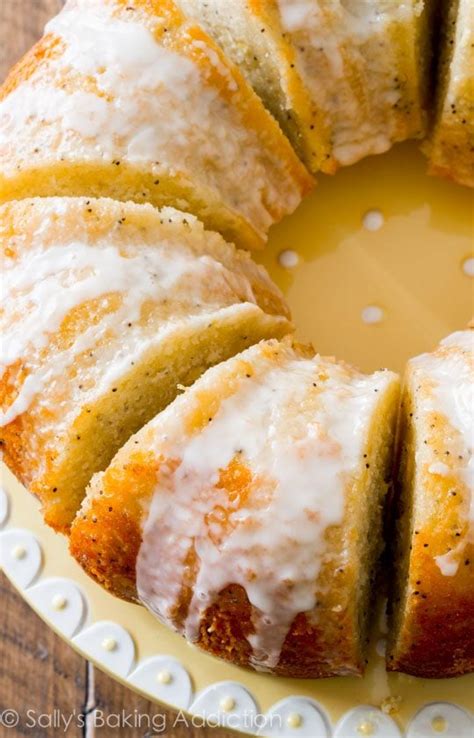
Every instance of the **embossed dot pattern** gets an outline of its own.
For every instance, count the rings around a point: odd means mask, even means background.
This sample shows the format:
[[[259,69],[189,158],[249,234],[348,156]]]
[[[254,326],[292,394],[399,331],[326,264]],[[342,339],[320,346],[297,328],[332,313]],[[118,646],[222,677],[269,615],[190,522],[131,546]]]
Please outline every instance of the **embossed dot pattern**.
[[[465,275],[469,277],[474,277],[474,257],[468,257],[463,261],[462,265],[462,269]]]
[[[362,222],[365,229],[369,231],[377,231],[381,229],[385,221],[383,213],[379,209],[374,209],[366,212],[363,217]]]
[[[368,305],[362,309],[361,314],[361,318],[363,322],[369,325],[373,324],[377,324],[382,322],[384,318],[384,310],[380,307],[376,305]]]
[[[289,269],[293,268],[297,266],[299,262],[299,257],[297,252],[291,249],[287,249],[280,252],[278,259],[280,265],[285,268]]]

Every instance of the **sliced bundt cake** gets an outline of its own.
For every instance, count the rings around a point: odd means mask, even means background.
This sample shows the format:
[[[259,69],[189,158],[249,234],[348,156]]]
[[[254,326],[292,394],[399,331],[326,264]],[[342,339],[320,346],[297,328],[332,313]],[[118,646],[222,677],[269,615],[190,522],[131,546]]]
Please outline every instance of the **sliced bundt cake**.
[[[229,63],[220,49],[195,22],[187,20],[171,0],[69,0],[61,13],[47,25],[45,36],[13,70],[0,92],[0,201],[23,197],[61,195],[107,196],[121,200],[146,201],[158,206],[169,205],[194,213],[208,226],[240,245],[257,246],[263,243],[270,225],[293,210],[314,183],[284,135],[235,66]]]
[[[438,73],[438,85],[435,117],[433,127],[423,148],[429,159],[429,173],[442,176],[474,188],[474,8],[472,0],[446,0],[444,4],[444,22],[442,26],[441,40],[442,48]]]
[[[144,603],[158,618],[207,651],[241,665],[289,676],[312,677],[362,673],[374,565],[381,548],[381,520],[398,398],[398,376],[382,370],[368,377],[344,364],[313,355],[312,350],[276,340],[263,342],[210,370],[127,443],[105,472],[95,476],[71,530],[70,549],[89,574],[116,595]]]
[[[41,499],[46,521],[58,530],[66,531],[80,503],[87,483],[95,471],[103,469],[126,440],[176,396],[180,384],[190,384],[203,370],[263,338],[285,335],[290,328],[287,306],[263,269],[252,262],[248,254],[226,244],[218,234],[206,232],[196,218],[168,208],[158,211],[151,206],[100,199],[41,198],[14,202],[0,207],[0,239],[2,255],[2,372],[0,381],[1,435],[5,461],[17,476]]]
[[[399,487],[396,560],[396,585],[391,604],[391,639],[387,664],[389,670],[402,671],[418,676],[441,678],[474,671],[474,349],[474,331],[467,330],[448,336],[433,353],[420,356],[409,362],[404,388],[400,439],[401,461],[399,469]]]
[[[402,3],[391,0],[356,0],[329,2],[322,0],[233,0],[223,5],[221,0],[179,0],[180,6],[200,20],[243,71],[268,108],[275,116],[310,169],[333,173],[339,166],[351,164],[367,155],[385,152],[394,142],[423,135],[425,130],[430,56],[429,39],[429,21],[434,3],[417,0]]]

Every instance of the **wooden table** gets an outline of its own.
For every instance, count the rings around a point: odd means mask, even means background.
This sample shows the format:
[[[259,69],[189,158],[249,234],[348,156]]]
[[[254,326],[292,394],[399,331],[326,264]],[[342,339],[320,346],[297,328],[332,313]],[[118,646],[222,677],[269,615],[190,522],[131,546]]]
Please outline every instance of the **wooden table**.
[[[65,735],[69,738],[93,738],[97,733],[107,738],[116,734],[128,738],[150,738],[154,735],[172,736],[172,738],[227,738],[236,734],[230,731],[187,726],[181,722],[176,723],[177,714],[138,696],[110,678],[87,662],[50,630],[24,602],[1,573],[0,581],[0,713],[7,709],[15,710],[21,714],[20,724],[8,731],[0,726],[0,737],[19,738],[24,735],[36,738]],[[60,9],[63,0],[0,0],[0,79],[3,80],[9,68],[41,35],[45,22]],[[103,712],[103,716],[109,716],[109,725],[102,728],[94,725],[94,710]],[[72,716],[69,729],[48,727],[48,723],[63,725],[59,720]],[[125,720],[137,724],[139,715],[142,727],[128,727]],[[82,727],[82,715],[86,715],[86,724]],[[123,723],[120,728],[112,727],[119,722]]]

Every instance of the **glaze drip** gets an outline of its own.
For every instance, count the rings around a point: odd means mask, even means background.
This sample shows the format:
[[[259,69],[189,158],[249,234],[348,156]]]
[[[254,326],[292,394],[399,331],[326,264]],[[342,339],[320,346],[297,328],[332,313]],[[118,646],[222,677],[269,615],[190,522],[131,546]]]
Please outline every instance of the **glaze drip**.
[[[283,31],[289,36],[295,49],[297,69],[308,90],[325,115],[331,135],[335,159],[342,165],[349,165],[369,154],[382,153],[391,147],[396,131],[396,121],[394,113],[402,102],[400,88],[397,82],[397,71],[400,65],[397,44],[392,36],[397,25],[404,24],[409,29],[423,11],[423,3],[371,2],[364,0],[336,0],[330,4],[308,0],[278,0]]]
[[[2,266],[2,292],[0,306],[0,325],[2,329],[2,350],[1,373],[20,362],[25,376],[13,401],[0,416],[0,425],[6,425],[27,410],[46,385],[61,377],[79,354],[101,347],[101,352],[110,352],[95,390],[99,394],[148,348],[157,335],[147,336],[130,328],[143,319],[143,312],[148,303],[163,304],[162,334],[171,329],[186,310],[195,315],[236,303],[257,303],[250,283],[243,272],[233,271],[207,253],[196,253],[186,243],[187,231],[181,242],[177,235],[161,242],[136,244],[132,236],[129,244],[124,238],[120,246],[113,243],[114,238],[98,240],[68,240],[64,233],[59,241],[44,242],[39,232],[33,244],[19,257],[6,257]],[[83,305],[93,303],[100,314],[100,320],[93,320],[65,346],[56,349],[54,360],[44,361],[42,351],[51,350],[51,343],[73,311]],[[50,218],[60,214],[61,201],[56,200],[49,213]],[[162,214],[172,220],[177,211],[163,209]],[[120,335],[122,339],[119,346],[110,339]],[[193,216],[187,216],[189,224],[194,222]]]
[[[315,613],[318,575],[325,560],[327,530],[343,521],[346,491],[360,473],[367,422],[377,402],[377,391],[384,387],[388,376],[381,372],[370,377],[349,374],[345,368],[318,358],[311,360],[289,360],[278,369],[263,361],[240,380],[234,392],[223,400],[203,429],[189,437],[178,408],[162,415],[167,432],[156,440],[160,455],[169,460],[162,468],[146,521],[137,564],[137,583],[140,599],[160,620],[182,632],[191,641],[198,641],[202,616],[230,583],[243,587],[252,607],[253,632],[247,638],[252,649],[251,664],[258,670],[271,670],[278,664],[281,650],[294,618],[299,612]],[[190,571],[194,573],[191,596],[184,622],[176,624],[175,610]],[[212,387],[212,369],[207,376],[207,388]]]
[[[196,188],[198,198],[219,201],[248,220],[263,237],[281,209],[281,197],[285,199],[285,207],[292,211],[299,204],[300,194],[294,186],[281,147],[273,146],[280,137],[270,118],[267,122],[272,133],[268,140],[254,124],[245,90],[240,88],[233,71],[198,29],[183,18],[179,32],[182,37],[179,51],[164,41],[166,20],[157,13],[120,15],[120,3],[91,0],[69,1],[58,16],[47,24],[46,33],[58,41],[57,52],[46,68],[40,65],[35,73],[0,102],[0,154],[9,151],[13,141],[26,130],[35,147],[30,159],[39,164],[45,160],[43,152],[54,151],[54,160],[130,164],[147,170],[158,180],[177,179],[185,185]],[[252,178],[252,187],[248,186],[249,172]]]
[[[467,541],[474,541],[474,353],[474,331],[467,330],[454,333],[443,340],[436,352],[421,355],[411,362],[415,372],[420,372],[420,377],[429,378],[430,390],[422,395],[423,413],[441,413],[447,420],[458,441],[458,451],[453,468],[439,462],[431,464],[428,471],[433,474],[445,475],[454,471],[464,492],[465,502],[463,507],[468,526],[468,532],[453,549],[445,554],[435,557],[435,561],[444,576],[454,576],[458,570]]]

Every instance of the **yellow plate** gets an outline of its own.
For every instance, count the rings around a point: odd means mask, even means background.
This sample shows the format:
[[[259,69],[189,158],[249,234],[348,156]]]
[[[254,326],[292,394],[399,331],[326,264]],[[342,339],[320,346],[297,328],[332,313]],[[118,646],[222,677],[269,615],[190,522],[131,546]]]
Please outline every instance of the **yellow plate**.
[[[345,359],[368,371],[384,366],[401,371],[408,357],[433,348],[440,338],[466,325],[473,313],[472,194],[466,189],[425,176],[425,164],[415,145],[406,144],[381,157],[369,159],[330,178],[321,178],[316,192],[302,204],[298,212],[274,229],[268,248],[259,258],[288,296],[301,339],[312,341],[319,352]],[[346,678],[313,681],[281,679],[242,670],[200,653],[158,623],[147,611],[113,598],[88,579],[67,553],[66,541],[43,525],[35,502],[6,470],[3,496],[0,500],[0,522],[3,514],[2,557],[5,572],[44,619],[64,635],[68,603],[61,602],[68,582],[47,580],[60,576],[81,589],[87,609],[86,621],[77,624],[75,639],[68,635],[71,644],[115,677],[153,699],[202,713],[236,727],[257,730],[271,707],[283,700],[261,734],[285,736],[329,735],[357,736],[376,733],[381,738],[398,735],[397,727],[404,732],[418,710],[425,708],[408,730],[413,738],[439,734],[458,737],[472,735],[472,719],[465,711],[474,710],[474,675],[450,680],[421,680],[402,675],[386,675],[382,656],[384,635],[380,622],[374,633],[369,666],[364,679]],[[139,671],[144,659],[162,654],[173,659],[150,664],[148,676]],[[454,703],[463,709],[456,711],[448,704],[424,708],[429,703]],[[351,714],[356,705],[368,705],[383,711],[366,708]],[[105,620],[107,624],[94,631],[95,623]],[[244,710],[259,717],[243,719]],[[35,585],[29,585],[36,568]],[[185,675],[191,676],[191,692]]]

